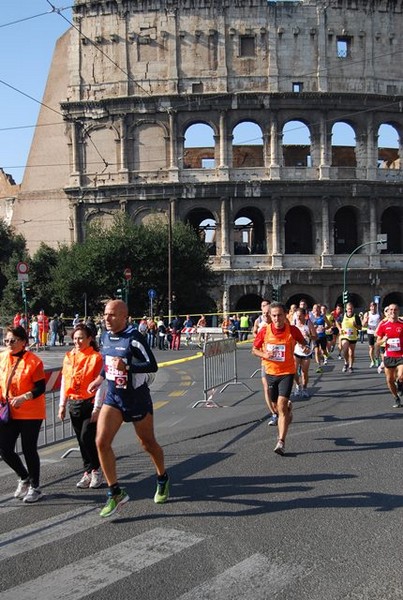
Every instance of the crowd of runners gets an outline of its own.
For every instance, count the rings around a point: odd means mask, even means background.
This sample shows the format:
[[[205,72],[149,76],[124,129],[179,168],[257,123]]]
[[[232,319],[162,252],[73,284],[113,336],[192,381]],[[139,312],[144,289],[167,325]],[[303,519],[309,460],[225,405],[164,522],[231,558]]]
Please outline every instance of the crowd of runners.
[[[278,427],[278,437],[274,452],[284,456],[286,435],[292,419],[292,397],[310,398],[309,375],[311,361],[315,363],[316,372],[321,374],[330,357],[339,359],[342,363],[341,372],[350,375],[354,372],[355,352],[357,341],[364,341],[361,332],[367,330],[369,368],[377,368],[379,373],[385,372],[387,386],[393,397],[393,408],[401,408],[401,397],[403,393],[403,319],[399,318],[399,305],[391,304],[380,313],[376,304],[371,302],[367,311],[360,315],[355,312],[353,304],[349,301],[344,308],[339,304],[331,312],[325,304],[314,304],[310,310],[303,298],[298,305],[292,304],[289,310],[281,303],[262,300],[261,313],[254,323],[252,353],[261,359],[261,373],[264,396],[270,414],[268,425]]]

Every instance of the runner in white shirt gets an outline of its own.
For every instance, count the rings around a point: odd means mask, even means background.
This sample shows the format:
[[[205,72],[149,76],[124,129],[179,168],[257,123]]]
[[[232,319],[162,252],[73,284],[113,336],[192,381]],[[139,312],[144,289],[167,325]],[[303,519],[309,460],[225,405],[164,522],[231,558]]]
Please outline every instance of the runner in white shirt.
[[[375,345],[376,337],[375,333],[378,326],[381,320],[381,315],[378,313],[377,306],[374,302],[371,302],[369,306],[369,310],[364,314],[362,326],[367,328],[367,335],[369,347],[370,368],[376,367],[380,364],[379,355],[379,348]]]

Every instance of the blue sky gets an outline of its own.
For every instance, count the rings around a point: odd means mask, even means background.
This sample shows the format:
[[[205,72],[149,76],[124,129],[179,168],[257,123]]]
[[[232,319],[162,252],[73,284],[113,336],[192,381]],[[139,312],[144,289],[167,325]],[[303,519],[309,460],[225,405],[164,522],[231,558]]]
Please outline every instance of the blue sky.
[[[1,4],[0,19],[0,80],[0,150],[0,167],[13,176],[17,183],[21,182],[40,106],[37,102],[8,87],[9,85],[41,102],[56,40],[68,29],[69,25],[57,12],[52,12],[52,8],[46,0],[3,0]],[[59,9],[71,6],[71,0],[51,0],[53,6]],[[62,10],[62,14],[71,21],[71,10]],[[22,129],[7,129],[17,127]]]

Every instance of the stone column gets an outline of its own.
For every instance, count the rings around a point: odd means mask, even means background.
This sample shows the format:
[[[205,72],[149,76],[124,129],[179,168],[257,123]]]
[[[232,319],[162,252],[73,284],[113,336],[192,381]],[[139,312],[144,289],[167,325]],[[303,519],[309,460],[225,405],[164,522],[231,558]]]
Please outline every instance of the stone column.
[[[281,236],[280,227],[280,217],[279,198],[273,198],[273,202],[272,237],[272,268],[282,268]]]
[[[326,114],[321,114],[320,119],[320,156],[319,175],[320,179],[330,179],[330,162],[329,158],[331,145],[331,138],[328,134],[327,127]]]
[[[321,262],[321,268],[328,268],[333,266],[332,261],[332,256],[330,253],[329,230],[329,222],[328,197],[324,197],[322,200],[322,219],[321,230],[322,228],[321,236],[316,236],[322,239]]]
[[[378,137],[374,129],[373,117],[373,113],[370,112],[367,116],[367,161],[366,165],[367,171],[367,180],[377,180],[378,162],[378,152],[377,143]]]
[[[221,113],[220,111],[219,126],[219,161],[220,177],[228,179],[228,142],[226,122],[226,114],[223,110]]]
[[[169,110],[169,177],[170,181],[178,181],[179,170],[177,162],[177,150],[176,143],[177,139],[176,134],[176,121],[174,112],[171,110]]]
[[[231,255],[229,246],[230,240],[229,228],[228,217],[228,205],[229,199],[224,196],[221,200],[221,226],[220,230],[221,234],[221,266],[226,266],[230,267],[231,263]]]
[[[277,116],[273,114],[271,119],[270,130],[270,155],[271,153],[270,161],[270,179],[280,179],[280,172],[279,151],[281,146],[280,141],[280,136],[278,130]]]
[[[376,241],[378,233],[383,233],[377,230],[377,221],[376,198],[372,197],[370,200],[370,214],[369,237],[369,241]],[[380,251],[377,244],[372,244],[367,246],[369,250],[370,256],[369,264],[370,268],[374,268],[378,269],[381,268],[381,256]]]

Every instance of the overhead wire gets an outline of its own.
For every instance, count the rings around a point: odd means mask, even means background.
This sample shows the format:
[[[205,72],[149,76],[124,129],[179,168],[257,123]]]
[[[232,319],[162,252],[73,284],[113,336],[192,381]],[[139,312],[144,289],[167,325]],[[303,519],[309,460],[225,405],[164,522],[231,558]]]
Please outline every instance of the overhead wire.
[[[81,32],[62,12],[74,7],[72,6],[61,8],[56,7],[50,0],[44,0],[50,5],[50,10],[39,14],[17,20],[0,26],[1,27],[20,23],[30,19],[55,13],[61,17],[83,37],[90,43],[108,60],[144,93],[149,97],[153,97],[152,93],[146,90],[111,58],[99,45]],[[384,108],[389,107],[401,102],[398,98],[397,100],[383,105],[339,115],[338,122],[342,122],[345,118],[351,118],[360,114],[372,112]],[[57,114],[64,118],[64,114],[51,107],[1,79],[0,83]],[[90,133],[86,132],[88,137],[96,152],[102,161],[104,166],[103,172],[112,164],[107,162],[92,139]],[[327,66],[320,70],[317,70],[300,75],[300,78],[307,77],[313,74],[317,75],[324,71],[330,71],[334,68]],[[389,53],[385,53],[375,56],[374,59],[398,54],[403,52],[403,50],[397,50]],[[207,97],[210,100],[218,99],[224,97],[228,97],[228,93],[223,94],[214,94]],[[239,141],[237,145],[243,145],[247,143],[261,139],[259,137],[244,141]],[[302,124],[303,125],[287,129],[286,133],[296,131],[306,126]],[[189,106],[189,102],[198,101],[188,97],[182,106],[185,107]],[[349,65],[363,63],[366,59],[361,59],[356,61],[349,61]],[[290,77],[285,75],[277,79],[287,79]],[[18,167],[12,167],[8,166],[5,168],[24,168],[24,166]],[[175,106],[175,109],[182,108],[180,104]],[[163,112],[168,112],[170,108],[164,108]],[[334,118],[326,120],[328,122],[334,122]],[[3,131],[13,128],[5,128],[0,130]],[[22,129],[30,126],[19,126]],[[312,123],[311,126],[319,125],[316,123]],[[235,95],[242,95],[241,91]],[[32,165],[25,165],[25,167],[32,167]],[[147,161],[151,163],[155,161]],[[37,125],[31,127],[37,127]]]

